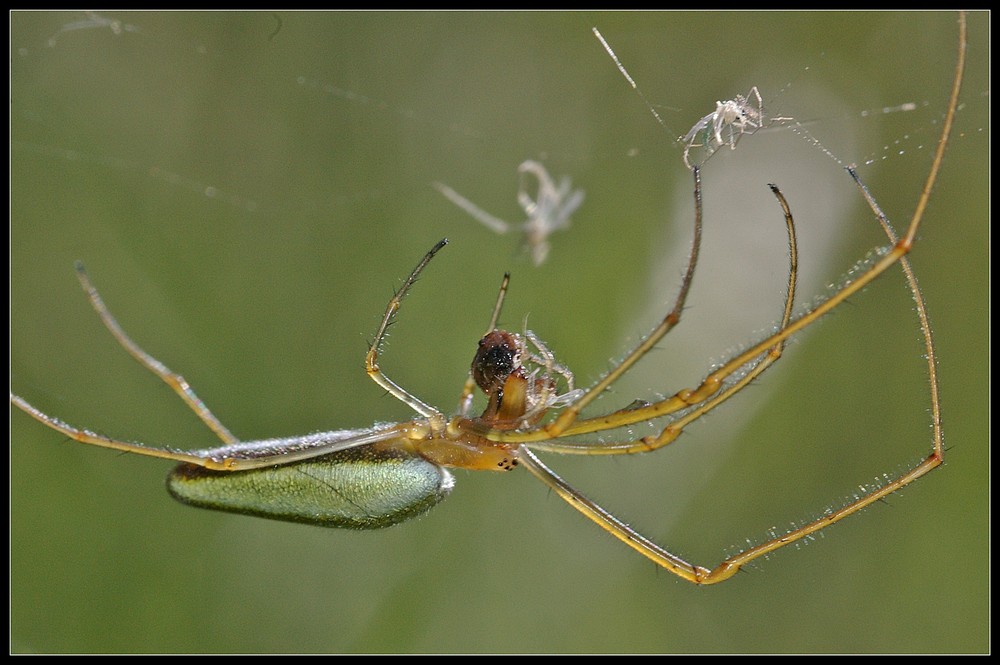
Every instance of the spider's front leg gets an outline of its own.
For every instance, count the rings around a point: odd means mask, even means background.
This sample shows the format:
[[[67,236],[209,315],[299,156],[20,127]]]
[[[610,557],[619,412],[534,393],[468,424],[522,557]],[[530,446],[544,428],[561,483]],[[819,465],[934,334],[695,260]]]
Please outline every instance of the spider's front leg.
[[[943,448],[934,346],[923,298],[906,256],[920,223],[939,170],[954,120],[963,76],[966,53],[966,22],[964,12],[959,19],[959,55],[949,104],[930,171],[925,181],[916,210],[902,239],[898,239],[883,212],[853,169],[849,170],[892,245],[883,257],[825,301],[793,322],[789,322],[789,297],[782,327],[773,335],[732,359],[702,383],[703,388],[712,380],[718,385],[771,347],[771,353],[749,372],[756,377],[775,352],[779,355],[785,340],[791,335],[814,322],[868,284],[894,264],[900,263],[916,302],[918,318],[925,346],[930,384],[933,442],[931,453],[915,466],[893,478],[870,486],[852,501],[836,510],[829,510],[821,517],[724,560],[711,570],[690,564],[646,538],[571,487],[545,466],[526,448],[522,448],[522,463],[537,477],[576,509],[620,540],[659,565],[695,584],[712,584],[728,579],[750,562],[794,542],[801,540],[887,497],[938,467],[943,463]],[[748,383],[746,376],[690,414],[694,418],[699,417]],[[684,391],[651,407],[663,409],[663,404],[694,395],[697,391]],[[777,189],[772,186],[784,209],[790,232],[793,226],[790,211]],[[600,427],[582,427],[601,419],[591,419],[566,430],[599,431]],[[637,419],[619,417],[615,422],[620,426],[632,423]],[[586,452],[560,448],[558,442],[549,448],[561,452]],[[646,411],[649,406],[617,413],[633,414]],[[792,240],[793,266],[791,272],[794,277],[794,240]],[[790,279],[789,292],[794,289],[794,279]],[[591,448],[599,453],[604,444]],[[667,438],[666,429],[659,438]],[[620,452],[634,452],[620,447]]]
[[[400,306],[403,298],[415,282],[420,273],[440,249],[448,243],[447,239],[442,239],[430,250],[424,256],[389,302],[381,323],[371,344],[365,360],[366,371],[370,378],[394,397],[406,404],[420,415],[430,420],[433,428],[438,431],[444,428],[444,416],[440,411],[411,394],[386,376],[381,370],[378,364],[378,355],[388,328]]]

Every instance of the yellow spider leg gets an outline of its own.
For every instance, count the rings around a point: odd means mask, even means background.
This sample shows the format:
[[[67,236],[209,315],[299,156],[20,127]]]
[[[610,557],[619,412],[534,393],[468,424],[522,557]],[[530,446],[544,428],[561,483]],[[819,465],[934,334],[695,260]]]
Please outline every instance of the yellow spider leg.
[[[232,467],[228,459],[215,460],[190,453],[162,448],[155,448],[114,439],[91,432],[75,428],[58,419],[41,412],[19,396],[11,393],[10,402],[40,422],[49,427],[64,434],[73,440],[119,451],[138,454],[181,462],[186,462],[211,469],[228,470]]]
[[[102,321],[122,347],[143,366],[158,376],[177,393],[202,421],[226,444],[232,444],[240,442],[211,412],[197,396],[183,376],[172,371],[137,345],[124,331],[104,303],[96,288],[92,284],[81,262],[77,262],[75,266],[78,278],[92,305]]]
[[[967,38],[966,15],[961,11],[959,22],[959,51],[955,77],[947,113],[930,172],[921,193],[919,202],[906,234],[901,241],[895,241],[895,234],[880,208],[852,169],[851,173],[890,240],[895,243],[894,252],[869,269],[862,287],[896,261],[900,261],[916,302],[921,330],[924,336],[930,375],[934,440],[932,453],[908,472],[858,498],[847,505],[805,525],[727,558],[711,570],[690,564],[644,537],[585,497],[550,470],[527,449],[522,447],[521,463],[533,474],[575,508],[617,538],[654,562],[684,579],[697,584],[713,584],[729,579],[746,564],[789,544],[807,537],[857,512],[890,495],[928,473],[943,462],[943,442],[940,421],[940,407],[933,342],[924,302],[905,254],[910,249],[939,169],[952,127],[964,72]],[[770,343],[781,344],[789,335],[786,327],[755,348]],[[826,307],[819,315],[815,311],[797,321],[814,320],[831,307]],[[833,297],[856,292],[858,288],[847,287]]]
[[[368,375],[380,386],[393,396],[406,404],[416,412],[424,417],[431,418],[443,428],[443,416],[438,410],[412,395],[383,374],[377,363],[379,349],[385,337],[387,329],[395,314],[399,310],[402,299],[415,282],[419,274],[426,266],[438,251],[447,244],[447,239],[443,239],[436,244],[423,258],[399,289],[390,300],[380,326],[366,356],[365,364]]]
[[[904,236],[872,266],[815,308],[732,359],[710,374],[695,388],[678,391],[675,395],[649,405],[617,411],[607,415],[578,420],[580,410],[627,370],[669,330],[674,312],[669,313],[662,323],[615,368],[584,394],[579,401],[568,407],[553,421],[540,430],[533,430],[490,433],[490,439],[504,442],[529,443],[617,428],[663,416],[703,402],[722,389],[725,380],[772,347],[804,329],[864,288],[901,259],[910,251],[939,171],[954,121],[965,63],[966,37],[965,16],[960,19],[960,46],[955,78],[942,130],[929,173],[921,192],[917,207]]]

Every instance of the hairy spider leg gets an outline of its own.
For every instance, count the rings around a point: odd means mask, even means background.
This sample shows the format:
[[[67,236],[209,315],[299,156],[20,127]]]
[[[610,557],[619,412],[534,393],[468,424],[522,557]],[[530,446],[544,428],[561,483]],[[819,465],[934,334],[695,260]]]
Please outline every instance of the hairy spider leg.
[[[579,421],[584,427],[571,427],[579,410],[566,409],[568,424],[559,431],[562,436],[579,431],[602,431],[653,417],[668,404],[675,410],[704,401],[719,390],[725,379],[773,345],[777,346],[857,292],[896,263],[900,263],[915,302],[924,343],[931,387],[933,441],[931,453],[918,464],[886,483],[872,489],[846,505],[800,527],[729,557],[712,569],[692,565],[641,535],[568,485],[526,448],[522,448],[521,460],[524,466],[571,505],[617,538],[659,565],[695,584],[713,584],[729,579],[747,563],[819,531],[883,499],[925,475],[943,463],[943,440],[936,358],[925,303],[906,255],[911,249],[943,160],[957,110],[966,59],[967,39],[966,14],[960,11],[957,63],[947,110],[929,173],[921,190],[916,209],[902,238],[898,239],[887,218],[853,168],[848,169],[892,245],[891,249],[864,273],[811,311],[731,360],[711,375],[694,391],[683,391],[650,407],[623,410],[606,416]],[[623,453],[653,450],[677,437],[668,435],[669,427],[648,445],[617,447]],[[557,442],[536,447],[558,452],[596,454],[571,445],[562,448]],[[735,392],[728,389],[698,410],[699,417]],[[611,383],[604,378],[592,388],[602,390]],[[620,366],[608,374],[618,376],[625,370]],[[632,418],[633,412],[643,412],[639,418]],[[623,364],[635,361],[630,355]],[[738,382],[732,388],[746,384]]]

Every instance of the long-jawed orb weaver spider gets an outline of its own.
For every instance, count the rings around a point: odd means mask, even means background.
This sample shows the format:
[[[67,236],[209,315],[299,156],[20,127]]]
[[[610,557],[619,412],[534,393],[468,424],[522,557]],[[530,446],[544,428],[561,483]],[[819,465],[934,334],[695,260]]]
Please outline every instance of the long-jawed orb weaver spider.
[[[906,256],[912,246],[943,159],[954,119],[965,63],[966,30],[964,14],[960,20],[958,61],[950,99],[932,164],[906,232],[898,238],[880,207],[852,168],[848,170],[890,242],[877,258],[825,300],[800,316],[791,316],[798,264],[792,215],[783,195],[773,186],[789,231],[790,261],[788,290],[782,320],[775,333],[728,359],[698,385],[652,403],[636,402],[606,415],[582,417],[581,411],[633,366],[678,323],[697,264],[702,218],[700,170],[693,167],[695,208],[692,250],[677,299],[662,321],[614,367],[588,389],[575,389],[571,372],[557,363],[553,353],[532,333],[515,334],[494,329],[508,284],[505,277],[488,331],[480,342],[456,415],[449,418],[396,384],[379,369],[378,356],[388,327],[418,275],[447,241],[438,242],[424,257],[390,301],[366,357],[366,371],[376,383],[417,412],[418,417],[407,422],[361,430],[347,430],[241,443],[216,419],[183,378],[146,353],[127,336],[105,306],[80,265],[77,274],[94,307],[115,338],[140,363],[167,383],[225,444],[217,448],[188,452],[121,441],[73,427],[42,412],[12,392],[11,403],[52,429],[83,443],[180,462],[168,479],[171,493],[182,501],[204,507],[335,527],[376,528],[391,525],[426,511],[449,493],[453,482],[446,467],[506,471],[520,464],[584,515],[651,560],[692,583],[711,584],[728,579],[749,562],[825,528],[908,485],[942,463],[943,453],[935,354],[925,304]],[[535,451],[590,455],[610,455],[649,452],[673,442],[686,427],[744,388],[780,357],[785,341],[854,295],[898,262],[912,291],[925,346],[931,392],[933,449],[919,464],[813,521],[728,558],[713,568],[693,565],[647,539],[563,481],[537,458]],[[663,417],[668,421],[659,434],[622,442],[572,442],[564,439],[618,429]],[[477,385],[487,395],[488,405],[480,416],[469,415],[472,393]]]

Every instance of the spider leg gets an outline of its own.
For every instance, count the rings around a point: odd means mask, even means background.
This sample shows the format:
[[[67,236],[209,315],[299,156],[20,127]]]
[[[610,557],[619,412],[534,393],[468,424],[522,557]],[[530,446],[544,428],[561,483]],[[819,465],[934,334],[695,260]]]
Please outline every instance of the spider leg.
[[[128,453],[186,463],[216,471],[242,471],[283,465],[373,443],[407,446],[410,440],[427,438],[431,426],[425,421],[413,421],[380,428],[323,432],[304,436],[232,443],[218,448],[188,451],[156,447],[115,439],[86,430],[81,430],[39,410],[19,396],[11,393],[10,398],[11,403],[46,426],[78,442]]]
[[[556,419],[539,428],[518,431],[490,432],[489,438],[496,441],[531,444],[558,438],[608,430],[650,420],[701,404],[724,389],[727,380],[750,365],[776,345],[804,329],[860,291],[903,258],[911,249],[939,171],[954,121],[966,58],[966,28],[964,14],[960,22],[960,47],[956,73],[947,110],[929,174],[922,189],[916,210],[903,237],[896,241],[894,234],[888,234],[891,243],[865,271],[855,276],[838,291],[809,311],[792,320],[773,334],[736,355],[710,374],[697,387],[684,389],[660,401],[635,407],[629,407],[605,415],[579,419],[580,411],[628,370],[676,324],[689,286],[696,250],[692,251],[692,259],[675,306],[657,327],[617,365],[589,389],[575,402],[565,408]],[[696,229],[701,230],[700,174],[695,168]],[[929,329],[921,323],[922,330],[930,347]],[[934,439],[940,438],[940,429],[936,427]],[[880,220],[885,217],[876,209],[876,215]],[[936,440],[935,448],[940,449],[940,442]],[[920,305],[924,301],[915,297]]]
[[[932,424],[934,445],[934,452],[939,464],[943,461],[943,438],[936,355],[926,306],[910,262],[906,256],[901,256],[900,264],[915,302],[915,306],[924,343],[930,387]],[[890,241],[897,244],[897,237],[894,229],[866,186],[861,180],[853,168],[847,168],[849,173],[855,181]],[[929,194],[930,189],[926,186],[922,195],[919,214],[921,214],[926,201],[925,194]],[[911,222],[907,235],[912,239],[917,227]]]
[[[735,356],[705,378],[700,385],[692,389],[684,389],[663,400],[639,407],[620,410],[607,415],[578,420],[574,409],[579,402],[570,406],[540,432],[527,432],[505,435],[503,440],[523,443],[611,429],[628,425],[673,413],[704,402],[723,389],[728,379],[745,368],[771,348],[807,327],[862,289],[902,258],[913,244],[905,237],[883,252],[881,257],[864,272],[813,309],[795,319],[772,335]]]
[[[19,396],[11,393],[10,398],[11,403],[43,424],[63,434],[76,441],[111,449],[181,462],[186,462],[209,468],[226,469],[225,463],[214,464],[213,460],[209,460],[197,454],[163,448],[155,448],[109,438],[95,433],[75,428],[58,419],[41,412]]]
[[[144,367],[156,375],[175,391],[204,423],[226,444],[232,444],[240,442],[211,412],[198,397],[183,376],[172,371],[137,345],[124,331],[105,304],[90,280],[82,263],[78,261],[75,265],[78,278],[94,309],[119,344],[136,360]]]
[[[110,311],[89,278],[82,264],[78,262],[76,266],[77,276],[93,307],[105,325],[123,348],[144,367],[155,374],[174,390],[195,413],[225,444],[222,448],[190,451],[156,447],[112,438],[86,430],[79,429],[41,411],[16,394],[10,393],[11,403],[43,424],[78,442],[129,453],[187,463],[213,470],[230,471],[260,468],[315,457],[322,454],[367,443],[406,438],[411,430],[420,429],[422,423],[411,423],[365,432],[333,432],[295,439],[275,440],[271,442],[243,442],[230,433],[218,420],[197,396],[185,379],[146,352],[127,335]]]
[[[441,183],[436,182],[432,185],[437,189],[447,198],[453,203],[465,211],[485,226],[498,234],[506,234],[510,229],[511,224],[486,212],[448,186]]]
[[[959,13],[959,50],[955,77],[947,111],[930,171],[921,192],[916,210],[902,239],[898,239],[887,218],[853,168],[848,169],[893,246],[891,251],[860,277],[860,286],[848,285],[817,308],[728,363],[730,365],[770,344],[777,348],[792,334],[823,314],[871,281],[895,262],[899,261],[915,301],[921,330],[925,344],[931,388],[933,439],[933,450],[923,461],[894,479],[873,488],[838,510],[831,510],[816,520],[727,558],[711,570],[690,564],[644,537],[574,489],[550,470],[527,448],[521,448],[521,464],[576,509],[617,538],[654,562],[686,580],[699,584],[711,584],[729,579],[747,563],[817,532],[865,508],[903,488],[942,464],[943,450],[938,383],[932,335],[924,301],[906,254],[911,247],[942,162],[954,120],[964,71],[967,39],[966,15]],[[725,393],[714,399],[724,398]]]
[[[845,506],[786,534],[757,545],[726,559],[711,569],[689,563],[642,535],[586,497],[545,466],[530,450],[522,449],[520,459],[521,464],[574,508],[630,547],[660,566],[690,582],[701,585],[715,584],[729,579],[749,562],[808,536],[854,513],[891,494],[936,467],[929,458],[905,475]]]
[[[524,336],[537,350],[538,354],[528,351],[528,357],[531,361],[541,365],[545,368],[545,375],[552,377],[554,373],[562,376],[567,384],[567,391],[571,393],[574,389],[574,377],[571,371],[563,365],[555,361],[555,356],[539,338],[532,331],[525,329]]]
[[[728,144],[731,150],[735,150],[737,144],[744,133],[747,123],[741,111],[741,115],[734,122],[729,125],[729,139]],[[739,130],[738,134],[736,130]]]
[[[443,425],[443,415],[435,408],[427,404],[411,394],[387,377],[380,369],[377,362],[379,350],[385,338],[387,329],[400,307],[402,299],[415,282],[418,276],[438,251],[447,244],[447,239],[443,239],[430,249],[389,301],[383,318],[369,349],[365,360],[366,372],[376,383],[397,399],[403,402],[420,415],[431,419]]]
[[[549,469],[529,450],[523,448],[520,458],[522,465],[576,509],[614,536],[655,563],[686,580],[699,585],[713,584],[727,580],[749,562],[808,536],[853,514],[892,494],[940,465],[943,461],[940,409],[935,356],[926,308],[909,261],[902,255],[899,260],[916,302],[919,321],[925,344],[931,388],[932,413],[934,444],[931,454],[909,471],[883,485],[874,488],[854,501],[807,524],[730,557],[711,569],[691,564],[646,538],[587,498]],[[686,424],[702,416],[740,390],[780,357],[784,342],[781,338],[755,367],[732,386],[668,426],[655,441],[610,448],[581,444],[575,447],[562,447],[558,442],[531,446],[536,449],[567,453],[608,454],[653,450],[674,440]],[[858,185],[890,241],[896,242],[896,235],[883,212],[853,169],[847,169]],[[776,188],[772,186],[784,209],[789,228],[793,268],[790,272],[789,295],[794,292],[795,241],[791,214],[785,201]],[[788,297],[782,325],[788,324],[792,299]]]
[[[10,392],[11,403],[43,424],[79,442],[130,453],[188,463],[214,470],[230,471],[254,469],[311,458],[352,447],[391,440],[422,439],[431,431],[442,429],[430,416],[435,415],[443,421],[441,414],[430,407],[429,421],[404,423],[389,428],[367,431],[343,431],[323,433],[308,437],[282,439],[271,442],[241,442],[211,413],[185,379],[146,352],[128,336],[107,307],[79,261],[76,265],[77,276],[93,307],[116,340],[134,359],[169,385],[213,432],[224,442],[224,447],[210,450],[190,451],[154,447],[116,439],[74,427],[41,411],[19,396]],[[377,382],[381,379],[394,386],[378,369],[375,359],[378,344],[384,339],[385,331],[403,296],[432,257],[447,241],[442,239],[423,259],[391,301],[368,358],[369,364],[378,375]],[[400,393],[389,391],[408,404],[424,404],[401,389],[397,389]]]
[[[546,466],[530,450],[522,449],[519,458],[521,464],[568,503],[611,534],[654,562],[686,580],[697,583],[711,575],[712,571],[689,564],[640,534],[589,499],[563,480]]]

